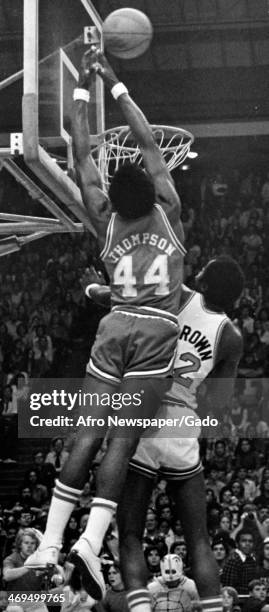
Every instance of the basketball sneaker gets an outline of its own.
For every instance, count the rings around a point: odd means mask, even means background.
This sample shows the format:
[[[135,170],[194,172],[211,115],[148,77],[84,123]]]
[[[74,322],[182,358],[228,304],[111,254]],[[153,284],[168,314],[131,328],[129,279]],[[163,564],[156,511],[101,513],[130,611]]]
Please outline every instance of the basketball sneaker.
[[[102,600],[106,593],[106,589],[101,567],[101,562],[98,556],[94,553],[88,540],[84,537],[80,537],[76,543],[72,548],[68,559],[77,567],[82,577],[82,583],[84,588],[93,599],[98,600]]]
[[[49,547],[42,550],[38,549],[25,560],[24,566],[30,569],[41,570],[49,568],[55,566],[58,562],[59,550],[54,547]]]

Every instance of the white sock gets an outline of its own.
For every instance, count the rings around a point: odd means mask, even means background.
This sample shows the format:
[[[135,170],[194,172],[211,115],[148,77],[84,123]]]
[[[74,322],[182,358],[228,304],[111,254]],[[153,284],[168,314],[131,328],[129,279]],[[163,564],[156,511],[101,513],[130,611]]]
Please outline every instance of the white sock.
[[[103,542],[104,537],[107,530],[115,512],[117,507],[116,503],[105,499],[99,498],[94,498],[91,504],[91,509],[86,528],[83,535],[90,543],[95,554],[99,555]]]
[[[131,612],[151,612],[152,608],[151,607],[151,600],[149,592],[145,587],[140,589],[132,590],[127,593],[127,599],[128,607]]]
[[[67,486],[63,484],[58,480],[56,480],[50,507],[48,515],[46,529],[39,549],[42,550],[49,547],[55,547],[60,550],[62,546],[63,535],[65,528],[73,510],[77,503],[82,491]]]

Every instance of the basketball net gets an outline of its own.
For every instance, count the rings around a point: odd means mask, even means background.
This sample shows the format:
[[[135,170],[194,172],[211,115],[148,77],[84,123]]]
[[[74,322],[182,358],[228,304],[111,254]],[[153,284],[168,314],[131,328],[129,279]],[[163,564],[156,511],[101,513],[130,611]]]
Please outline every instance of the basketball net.
[[[109,185],[113,175],[120,165],[126,162],[140,164],[144,161],[139,147],[136,143],[129,126],[120,126],[108,130],[97,136],[98,144],[92,149],[92,153],[95,158],[105,186]],[[158,125],[151,125],[152,133],[166,163],[168,170],[170,171],[182,164],[186,158],[195,137],[185,129],[170,126]]]

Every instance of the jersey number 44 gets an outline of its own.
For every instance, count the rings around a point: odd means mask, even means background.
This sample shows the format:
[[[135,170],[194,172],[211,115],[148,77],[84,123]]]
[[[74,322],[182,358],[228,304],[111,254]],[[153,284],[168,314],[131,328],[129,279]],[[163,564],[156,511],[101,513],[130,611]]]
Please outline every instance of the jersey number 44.
[[[144,274],[141,285],[156,285],[154,292],[155,295],[165,295],[169,294],[169,279],[170,281],[168,270],[168,256],[164,254],[158,254],[155,258]],[[115,268],[113,276],[113,282],[114,286],[122,286],[122,297],[133,297],[137,296],[137,290],[136,286],[138,285],[138,277],[134,275],[133,264],[133,255],[124,255],[118,263]]]

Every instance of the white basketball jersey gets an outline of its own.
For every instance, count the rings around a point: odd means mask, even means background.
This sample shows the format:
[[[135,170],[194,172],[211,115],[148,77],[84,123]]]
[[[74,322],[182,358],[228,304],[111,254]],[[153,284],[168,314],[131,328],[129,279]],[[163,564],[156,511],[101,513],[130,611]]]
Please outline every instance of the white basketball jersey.
[[[222,330],[228,319],[225,313],[216,313],[206,308],[203,296],[197,292],[192,292],[186,303],[179,311],[178,318],[180,332],[177,347],[177,351],[174,368],[174,381],[171,388],[165,397],[165,401],[170,403],[183,404],[193,409],[197,408],[196,392],[200,384],[208,375],[214,367],[218,343]]]

